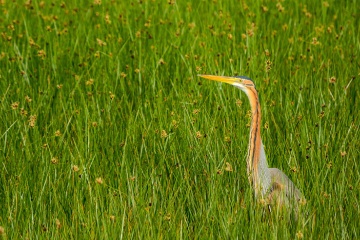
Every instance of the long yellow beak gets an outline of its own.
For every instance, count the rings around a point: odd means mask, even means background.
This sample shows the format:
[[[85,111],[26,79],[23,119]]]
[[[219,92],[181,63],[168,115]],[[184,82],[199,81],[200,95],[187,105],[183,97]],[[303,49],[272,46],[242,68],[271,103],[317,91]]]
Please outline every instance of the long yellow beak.
[[[239,83],[239,78],[223,76],[207,75],[197,75],[200,77],[211,80],[222,82],[230,84]]]

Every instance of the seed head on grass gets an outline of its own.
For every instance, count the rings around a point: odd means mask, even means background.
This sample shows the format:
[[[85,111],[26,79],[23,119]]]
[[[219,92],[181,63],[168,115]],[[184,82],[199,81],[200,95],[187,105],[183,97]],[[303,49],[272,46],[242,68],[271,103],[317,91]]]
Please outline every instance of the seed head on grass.
[[[325,30],[323,25],[315,27],[315,31],[318,36],[320,36],[324,33],[324,29]]]
[[[254,34],[254,29],[248,29],[247,32],[247,36],[252,37]]]
[[[319,45],[320,43],[316,37],[315,36],[312,40],[311,44],[314,45]]]
[[[261,8],[264,13],[267,12],[268,12],[268,7],[266,6],[262,6]]]
[[[51,163],[54,164],[58,164],[59,161],[57,157],[54,157],[51,159]]]
[[[188,28],[191,29],[195,28],[196,24],[193,22],[188,24]]]
[[[35,115],[31,115],[29,118],[28,123],[29,121],[29,125],[31,128],[35,127],[36,122],[37,118],[37,116]]]
[[[19,102],[15,102],[11,104],[11,108],[14,110],[16,110],[19,106]]]
[[[234,171],[233,170],[232,165],[228,162],[224,163],[226,164],[225,171],[230,172]]]
[[[198,109],[194,109],[193,112],[194,115],[196,115],[201,111]]]
[[[25,116],[27,116],[28,112],[23,108],[21,108],[20,111],[20,115]]]
[[[161,65],[165,65],[166,63],[163,59],[162,57],[159,61],[160,66]]]
[[[303,233],[300,231],[299,230],[296,234],[297,239],[302,239],[303,237]]]
[[[279,12],[284,12],[285,9],[279,1],[276,5],[276,9],[277,8]]]
[[[168,136],[167,132],[164,130],[162,130],[161,133],[161,138],[167,138]]]
[[[178,128],[178,124],[179,125],[177,121],[176,120],[172,120],[172,123],[171,123],[174,129],[175,127],[175,129]]]
[[[112,101],[115,97],[115,94],[114,94],[111,92],[109,92],[110,98]]]
[[[305,206],[307,203],[306,199],[305,198],[301,198],[299,202],[299,203],[301,206]]]
[[[307,18],[311,18],[312,16],[312,15],[308,10],[306,5],[305,5],[302,11],[305,15]]]
[[[5,235],[5,231],[4,227],[0,226],[0,236],[3,235]]]
[[[331,169],[333,166],[333,162],[331,161],[329,162],[328,162],[326,166],[327,166],[328,169]]]
[[[28,103],[32,102],[32,100],[29,96],[25,96],[25,101]]]
[[[268,49],[265,50],[265,55],[268,57],[271,55]]]
[[[151,24],[151,19],[148,19],[144,25],[146,28],[150,28]]]
[[[331,195],[326,192],[323,192],[322,195],[325,199],[328,199],[330,196]]]
[[[141,32],[139,31],[138,30],[135,34],[136,38],[140,38],[141,36]]]
[[[74,172],[78,172],[79,171],[79,167],[77,165],[73,165],[72,169]]]
[[[231,142],[231,138],[229,136],[225,136],[224,139],[225,142],[230,143]]]
[[[93,85],[94,81],[93,79],[89,79],[88,82],[87,80],[85,84],[89,86],[89,85]]]
[[[95,182],[100,185],[104,183],[103,179],[101,177],[97,177],[99,178],[96,178]]]
[[[108,25],[111,24],[110,15],[107,13],[105,16],[105,21]]]
[[[267,59],[265,63],[266,67],[266,72],[269,72],[271,70],[272,66],[272,63],[269,58],[268,61]]]
[[[171,214],[167,214],[166,216],[165,214],[164,220],[169,221],[171,220]]]
[[[39,44],[38,46],[35,41],[30,37],[29,40],[29,44],[30,46],[35,48],[39,48]]]
[[[101,39],[97,38],[96,41],[97,39],[97,44],[102,47],[102,46],[106,46],[107,45],[106,42],[102,41]]]
[[[265,207],[269,204],[268,203],[264,198],[262,198],[257,201],[257,202],[260,206]]]
[[[328,2],[326,1],[325,1],[321,3],[323,4],[322,5],[326,8],[328,8],[330,6]]]
[[[236,105],[240,107],[241,105],[242,107],[243,102],[239,99],[236,100]]]
[[[197,131],[196,134],[196,138],[199,139],[203,138],[203,133],[202,135],[200,131]]]
[[[332,26],[327,27],[326,32],[327,30],[327,33],[331,34],[333,30],[333,26],[334,28],[333,24]]]
[[[46,58],[46,54],[45,50],[39,50],[37,56],[43,60]]]
[[[59,229],[63,226],[62,225],[59,219],[57,219],[55,220],[56,228]]]

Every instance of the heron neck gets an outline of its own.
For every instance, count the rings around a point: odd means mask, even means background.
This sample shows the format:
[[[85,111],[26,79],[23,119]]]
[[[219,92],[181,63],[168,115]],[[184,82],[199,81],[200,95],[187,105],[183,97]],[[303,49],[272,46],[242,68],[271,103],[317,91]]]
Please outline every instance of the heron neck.
[[[250,130],[249,145],[248,149],[247,166],[247,170],[249,178],[250,184],[253,185],[255,192],[255,197],[258,197],[266,192],[270,184],[270,176],[263,146],[260,133],[261,123],[261,110],[258,95],[255,89],[254,89],[247,94],[249,98],[251,107],[252,115]]]

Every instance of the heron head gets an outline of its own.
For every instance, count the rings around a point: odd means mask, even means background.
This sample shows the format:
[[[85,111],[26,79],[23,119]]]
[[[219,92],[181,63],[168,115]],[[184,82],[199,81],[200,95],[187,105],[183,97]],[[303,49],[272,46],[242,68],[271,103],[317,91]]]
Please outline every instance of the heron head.
[[[216,81],[223,82],[230,84],[240,89],[246,93],[247,94],[250,89],[253,88],[255,89],[255,85],[253,81],[248,77],[244,76],[237,76],[229,77],[225,76],[205,75],[197,75],[203,78]]]

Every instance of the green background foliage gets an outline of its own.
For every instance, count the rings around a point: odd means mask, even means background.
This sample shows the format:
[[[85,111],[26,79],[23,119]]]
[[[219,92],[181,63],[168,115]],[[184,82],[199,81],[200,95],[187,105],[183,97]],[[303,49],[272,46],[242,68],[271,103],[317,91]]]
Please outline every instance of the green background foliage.
[[[270,238],[277,239],[312,238],[321,239],[358,238],[360,226],[359,139],[360,8],[357,1],[158,1],[71,1],[65,2],[0,0],[0,169],[0,233],[3,238],[110,239],[122,238],[149,239]],[[284,171],[304,194],[307,201],[297,221],[290,221],[281,214],[264,214],[262,205],[255,200],[246,175],[246,158],[249,127],[249,105],[245,95],[232,86],[200,79],[197,74],[248,75],[256,82],[262,107],[262,136],[269,164]]]

